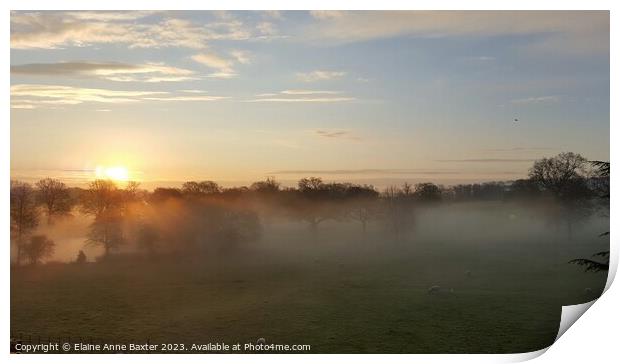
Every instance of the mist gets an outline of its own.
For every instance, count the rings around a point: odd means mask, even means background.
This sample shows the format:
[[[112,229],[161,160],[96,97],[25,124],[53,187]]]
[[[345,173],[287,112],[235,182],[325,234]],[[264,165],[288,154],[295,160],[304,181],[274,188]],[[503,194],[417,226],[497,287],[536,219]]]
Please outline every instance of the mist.
[[[18,332],[61,337],[77,332],[103,342],[143,341],[165,343],[181,336],[184,343],[211,341],[255,343],[258,338],[277,343],[307,343],[320,352],[505,352],[532,351],[547,346],[556,338],[560,306],[587,302],[601,295],[606,279],[605,262],[594,254],[609,250],[609,224],[608,183],[598,177],[576,177],[560,194],[540,187],[536,179],[443,187],[429,183],[394,185],[379,191],[373,186],[333,182],[311,177],[299,180],[297,188],[283,187],[272,178],[244,187],[223,188],[213,181],[187,182],[180,188],[141,189],[133,182],[122,188],[111,181],[95,181],[86,189],[66,189],[55,182],[65,203],[58,206],[32,204],[38,223],[30,233],[32,241],[24,245],[21,262],[13,251],[12,329]],[[14,181],[15,199],[27,203],[28,186]],[[117,326],[129,325],[134,329],[118,333]],[[79,309],[85,304],[106,309]],[[60,309],[60,315],[45,314]]]

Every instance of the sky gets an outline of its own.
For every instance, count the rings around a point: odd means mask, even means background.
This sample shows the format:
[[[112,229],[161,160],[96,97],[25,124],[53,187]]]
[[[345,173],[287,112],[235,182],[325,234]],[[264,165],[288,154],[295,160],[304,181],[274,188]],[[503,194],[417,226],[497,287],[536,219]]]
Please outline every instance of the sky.
[[[350,181],[385,186],[405,181],[450,184],[489,180],[507,181],[525,177],[533,160],[571,150],[593,160],[609,160],[610,82],[608,11],[515,11],[501,12],[349,11],[212,11],[67,11],[17,11],[11,13],[11,178],[30,180],[52,176],[77,186],[95,178],[102,169],[126,169],[129,179],[141,181],[144,186],[175,185],[187,180],[213,180],[225,185],[243,185],[272,176],[288,185],[305,176],[319,176],[328,181]]]

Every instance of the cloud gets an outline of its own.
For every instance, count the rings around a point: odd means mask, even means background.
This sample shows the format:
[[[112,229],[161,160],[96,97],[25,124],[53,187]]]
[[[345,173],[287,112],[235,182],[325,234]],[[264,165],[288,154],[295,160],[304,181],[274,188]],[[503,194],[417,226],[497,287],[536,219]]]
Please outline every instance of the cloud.
[[[40,98],[39,102],[44,103],[75,104],[86,102],[117,103],[133,102],[137,101],[139,97],[158,94],[165,94],[165,92],[141,91],[125,91],[102,89],[72,87],[68,86],[44,85],[34,84],[20,84],[11,86],[11,97],[29,97]]]
[[[445,163],[443,162],[456,163],[492,163],[494,162],[509,163],[533,162],[535,159],[521,159],[499,158],[484,158],[482,159],[449,159],[435,160],[436,162],[440,162]]]
[[[133,21],[159,13],[156,11],[71,11],[69,12],[64,12],[63,16],[68,16],[72,18],[83,20],[110,21]]]
[[[317,130],[316,129],[315,134],[321,137],[332,138],[337,138],[349,135],[349,131],[341,130]]]
[[[256,27],[260,34],[263,35],[269,36],[274,35],[278,33],[278,31],[276,28],[274,23],[270,22],[261,22],[256,25]]]
[[[343,17],[346,13],[342,11],[324,10],[313,10],[311,11],[310,12],[311,16],[317,19],[323,20],[330,19],[337,19]]]
[[[234,50],[230,52],[231,55],[236,61],[237,62],[241,64],[250,64],[251,62],[251,53],[247,51],[239,50]]]
[[[57,76],[90,77],[122,82],[174,82],[192,80],[198,79],[193,76],[194,72],[190,70],[169,66],[159,63],[133,64],[129,64],[114,62],[90,62],[79,61],[75,62],[45,63],[37,63],[17,65],[11,66],[11,74],[26,76]]]
[[[331,91],[311,90],[302,90],[298,89],[296,90],[287,90],[281,91],[281,94],[292,95],[307,95],[326,94],[340,94],[343,92],[339,91]]]
[[[346,43],[401,36],[433,38],[448,37],[486,37],[512,35],[534,35],[539,37],[532,38],[529,45],[539,51],[588,54],[592,52],[609,52],[609,11],[373,11],[358,11],[318,12],[314,11],[309,14],[317,21],[301,28],[301,37],[310,41],[323,44],[327,42],[338,43]]]
[[[509,101],[513,104],[538,104],[555,103],[559,102],[561,98],[559,96],[555,96],[551,95],[552,96],[546,96],[532,97],[520,99],[516,99]]]
[[[464,56],[463,61],[470,63],[477,64],[487,64],[496,60],[496,57],[490,56],[468,56],[470,57],[465,57]]]
[[[354,101],[356,98],[345,96],[333,96],[343,94],[339,91],[304,90],[285,90],[278,93],[267,93],[257,94],[255,99],[245,101],[248,102],[271,102],[294,103],[332,103]]]
[[[350,130],[314,130],[313,133],[314,135],[322,138],[333,139],[337,139],[342,140],[342,139],[359,141],[361,138],[352,134]]]
[[[261,12],[265,17],[277,20],[281,20],[284,18],[281,11],[277,10],[265,10]]]
[[[143,100],[160,101],[215,101],[219,100],[230,99],[230,97],[220,96],[198,95],[200,96],[179,96],[157,97],[144,97]]]
[[[149,48],[180,47],[196,49],[204,49],[211,40],[246,40],[263,36],[254,27],[231,16],[202,24],[198,24],[186,19],[179,18],[180,13],[175,12],[111,11],[88,11],[50,12],[13,11],[11,15],[11,48],[18,49],[44,48],[49,49],[98,44],[126,44],[131,48]],[[143,21],[144,17],[149,17],[148,21]]]
[[[297,73],[296,75],[298,79],[304,82],[312,82],[339,79],[345,76],[347,72],[337,71],[316,70],[311,72],[305,73]]]
[[[203,53],[192,56],[191,59],[215,71],[207,76],[213,78],[231,78],[236,76],[236,73],[234,69],[235,63],[242,64],[246,64],[250,63],[250,53],[245,51],[235,50],[230,52],[232,59],[222,57],[214,53]]]
[[[553,150],[556,148],[538,147],[515,147],[513,148],[501,148],[487,149],[483,149],[483,151],[492,152],[529,152],[540,151]]]
[[[195,61],[206,66],[217,70],[223,73],[232,73],[233,71],[232,67],[233,63],[229,60],[224,59],[217,55],[212,53],[208,54],[204,53],[202,54],[198,54],[190,57]]]
[[[320,98],[265,98],[250,100],[246,102],[280,102],[301,103],[331,103],[352,101],[356,98],[346,97],[324,97]]]
[[[445,175],[461,174],[461,172],[455,171],[437,170],[415,169],[332,169],[330,170],[281,170],[269,172],[269,174],[280,175],[285,174],[304,175],[302,174],[339,175]]]
[[[98,103],[115,104],[134,103],[148,101],[213,101],[225,99],[229,97],[207,95],[205,94],[178,95],[165,91],[146,91],[114,90],[95,88],[88,88],[54,85],[26,84],[11,85],[11,108],[31,109],[43,107],[70,105],[76,105],[86,103]]]

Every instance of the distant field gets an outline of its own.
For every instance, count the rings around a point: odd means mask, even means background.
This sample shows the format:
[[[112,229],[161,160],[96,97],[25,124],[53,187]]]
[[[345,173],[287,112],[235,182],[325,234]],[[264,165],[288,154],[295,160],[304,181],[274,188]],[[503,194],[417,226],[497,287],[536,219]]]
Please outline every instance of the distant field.
[[[304,236],[304,225],[268,226],[261,242],[224,256],[142,259],[126,258],[84,265],[58,264],[13,270],[11,276],[11,332],[16,336],[89,338],[98,342],[123,343],[135,342],[203,344],[211,342],[241,343],[254,342],[262,336],[270,344],[310,344],[312,353],[509,353],[533,351],[550,345],[557,334],[562,306],[586,302],[601,294],[606,278],[605,274],[584,273],[580,267],[565,263],[572,258],[591,254],[607,246],[608,241],[595,238],[601,222],[579,228],[571,239],[550,239],[537,222],[505,219],[506,215],[485,207],[482,211],[498,221],[471,223],[465,218],[465,226],[438,222],[431,214],[419,220],[416,232],[409,238],[398,241],[389,240],[379,228],[373,228],[364,239],[354,224],[322,226],[316,242]],[[433,285],[442,286],[440,293],[432,296],[426,291]],[[522,228],[532,223],[531,230]]]

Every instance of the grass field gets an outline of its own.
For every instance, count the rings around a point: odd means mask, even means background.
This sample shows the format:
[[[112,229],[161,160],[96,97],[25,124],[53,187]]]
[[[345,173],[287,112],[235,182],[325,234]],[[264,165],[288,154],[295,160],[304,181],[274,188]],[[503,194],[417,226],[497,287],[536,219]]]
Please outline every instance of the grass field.
[[[39,267],[13,270],[11,276],[11,331],[16,335],[92,338],[98,342],[123,343],[135,342],[205,344],[211,342],[241,343],[254,342],[261,337],[275,344],[310,344],[312,353],[509,353],[533,351],[550,345],[556,336],[560,320],[561,306],[586,302],[601,294],[607,275],[600,273],[584,273],[581,268],[565,263],[574,257],[587,256],[608,246],[608,240],[595,238],[602,222],[579,228],[570,240],[550,239],[545,226],[529,220],[512,220],[485,205],[485,221],[471,215],[459,223],[439,225],[432,214],[418,221],[415,233],[402,241],[391,241],[376,227],[364,238],[354,224],[322,226],[317,241],[307,239],[303,225],[267,226],[262,240],[238,252],[222,256],[190,256],[147,259],[125,257],[102,263],[74,264],[49,264]],[[428,288],[434,285],[443,287],[439,294],[428,294]]]

